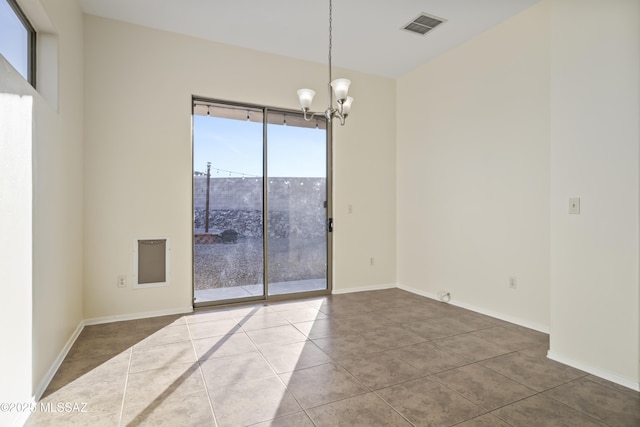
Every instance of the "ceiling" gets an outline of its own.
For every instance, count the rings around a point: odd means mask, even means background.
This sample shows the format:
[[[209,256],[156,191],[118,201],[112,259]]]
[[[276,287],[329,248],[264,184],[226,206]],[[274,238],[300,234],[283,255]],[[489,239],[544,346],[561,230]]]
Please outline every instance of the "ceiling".
[[[333,0],[333,65],[380,76],[396,78],[450,49],[535,4],[538,0]],[[86,13],[149,27],[257,50],[320,63],[327,63],[329,0],[81,0]],[[434,15],[447,21],[423,37],[400,29],[421,13]]]

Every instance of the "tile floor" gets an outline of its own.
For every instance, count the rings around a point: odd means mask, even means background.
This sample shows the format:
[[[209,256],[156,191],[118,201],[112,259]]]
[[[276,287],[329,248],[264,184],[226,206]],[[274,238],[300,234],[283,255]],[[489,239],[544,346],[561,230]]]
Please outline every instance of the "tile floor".
[[[41,401],[45,408],[70,408],[76,412],[37,411],[30,417],[27,426],[450,426],[471,427],[600,426],[640,426],[640,394],[547,359],[548,335],[395,289],[286,302],[215,309],[182,316],[170,316],[86,327],[66,358]]]

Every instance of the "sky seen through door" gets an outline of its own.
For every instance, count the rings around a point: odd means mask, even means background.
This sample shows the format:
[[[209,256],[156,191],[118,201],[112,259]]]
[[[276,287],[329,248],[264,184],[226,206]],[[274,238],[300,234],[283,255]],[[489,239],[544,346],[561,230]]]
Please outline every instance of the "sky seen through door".
[[[263,176],[262,139],[263,123],[207,116],[194,115],[194,172],[206,173],[207,162],[211,162],[211,178],[247,178]],[[326,177],[326,165],[324,161],[317,161],[326,157],[326,133],[324,129],[308,128],[268,124],[269,164],[268,177]]]

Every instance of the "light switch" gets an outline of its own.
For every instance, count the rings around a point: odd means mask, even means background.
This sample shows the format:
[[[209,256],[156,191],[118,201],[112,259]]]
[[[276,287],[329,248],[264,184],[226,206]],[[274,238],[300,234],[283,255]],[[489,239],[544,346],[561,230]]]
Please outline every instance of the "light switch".
[[[569,198],[569,214],[580,214],[580,198]]]

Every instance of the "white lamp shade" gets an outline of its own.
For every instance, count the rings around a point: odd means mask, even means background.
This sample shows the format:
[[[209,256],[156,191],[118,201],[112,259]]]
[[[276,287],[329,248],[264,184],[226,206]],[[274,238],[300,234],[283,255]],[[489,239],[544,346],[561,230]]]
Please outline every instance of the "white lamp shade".
[[[297,95],[298,95],[301,108],[305,109],[309,109],[311,105],[313,99],[315,95],[315,91],[313,90],[304,88],[297,91]]]
[[[333,81],[331,85],[334,91],[336,99],[340,101],[345,101],[347,97],[349,87],[352,82],[348,79],[341,78]]]
[[[353,100],[355,100],[350,96],[346,98],[346,99],[342,104],[342,113],[345,118],[348,114],[349,114]]]

